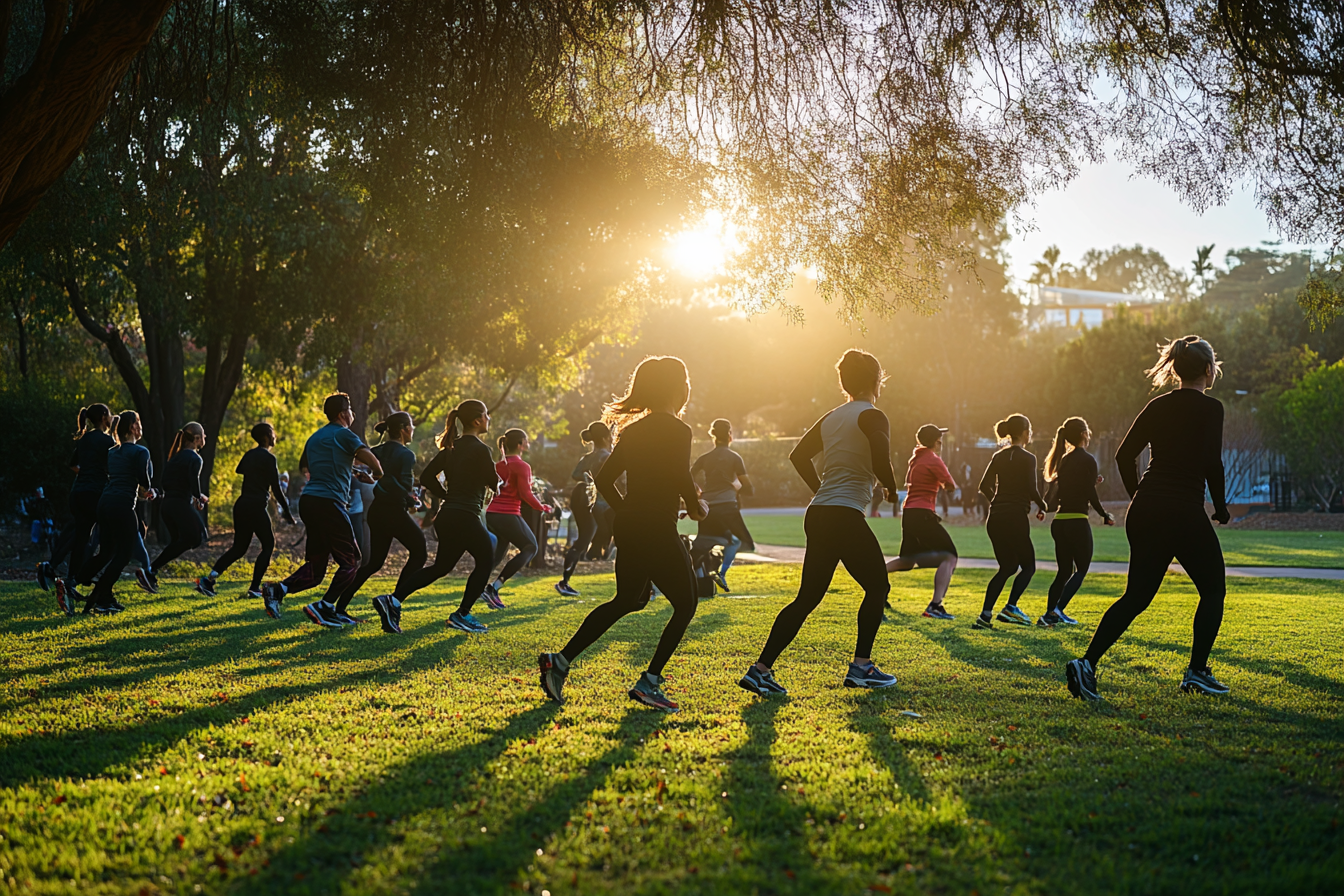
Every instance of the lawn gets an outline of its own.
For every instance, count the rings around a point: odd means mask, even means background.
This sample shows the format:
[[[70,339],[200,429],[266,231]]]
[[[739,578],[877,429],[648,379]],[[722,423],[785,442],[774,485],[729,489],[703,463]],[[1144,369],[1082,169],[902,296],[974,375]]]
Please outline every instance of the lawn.
[[[1218,531],[1227,565],[1344,568],[1344,532],[1284,532],[1228,529]],[[756,541],[765,545],[804,546],[803,515],[752,515],[745,518]],[[1096,550],[1094,559],[1101,561],[1128,561],[1128,548],[1123,528],[1097,525],[1093,527]],[[993,551],[983,526],[948,528],[962,557],[993,558]],[[898,553],[900,544],[900,520],[889,517],[869,520],[885,552],[892,556]],[[1047,522],[1031,526],[1038,558],[1054,560],[1054,547]],[[694,533],[696,524],[682,521],[683,532]]]
[[[1230,579],[1229,614],[1211,662],[1233,693],[1219,700],[1178,693],[1195,597],[1176,577],[1101,668],[1106,703],[1089,706],[1069,699],[1061,676],[1122,580],[1093,575],[1073,605],[1079,629],[976,632],[967,626],[986,573],[959,570],[948,602],[959,620],[942,624],[921,618],[929,573],[894,575],[893,610],[877,641],[876,657],[901,683],[881,694],[841,689],[859,595],[844,575],[776,668],[791,696],[764,703],[734,685],[797,584],[797,566],[755,566],[734,571],[735,595],[705,601],[670,669],[669,692],[685,709],[669,717],[635,706],[625,695],[669,613],[663,601],[628,619],[572,668],[565,707],[545,703],[534,677],[537,651],[558,648],[588,610],[612,591],[609,577],[576,578],[583,600],[559,599],[544,578],[511,589],[489,635],[473,638],[444,629],[452,584],[430,590],[407,607],[403,637],[384,636],[374,624],[334,633],[307,624],[292,600],[282,621],[268,621],[235,581],[207,599],[174,582],[156,599],[126,590],[127,612],[109,619],[59,617],[33,585],[0,584],[0,891],[29,893],[280,893],[781,894],[1336,893],[1344,891],[1344,833],[1339,830],[1344,779],[1344,676],[1337,658],[1344,631],[1344,586],[1335,582]],[[1039,586],[1023,602],[1038,610]]]

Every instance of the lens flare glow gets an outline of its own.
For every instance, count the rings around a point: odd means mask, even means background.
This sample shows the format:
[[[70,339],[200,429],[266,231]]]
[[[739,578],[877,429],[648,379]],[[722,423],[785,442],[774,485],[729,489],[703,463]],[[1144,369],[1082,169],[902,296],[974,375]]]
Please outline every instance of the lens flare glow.
[[[670,237],[665,252],[665,258],[670,267],[690,280],[706,280],[722,274],[727,264],[739,248],[731,226],[727,225],[720,213],[710,212],[696,225]]]

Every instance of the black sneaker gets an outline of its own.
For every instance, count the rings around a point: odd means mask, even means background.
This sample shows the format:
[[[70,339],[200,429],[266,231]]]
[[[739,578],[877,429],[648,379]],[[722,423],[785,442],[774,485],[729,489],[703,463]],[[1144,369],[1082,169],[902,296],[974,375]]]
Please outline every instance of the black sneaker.
[[[113,604],[111,605],[93,605],[86,608],[86,614],[97,616],[109,616],[114,615],[122,611],[119,605]]]
[[[63,614],[67,616],[71,616],[75,615],[74,606],[70,595],[64,582],[61,578],[55,578],[54,582],[55,590],[55,595],[58,606]]]
[[[879,669],[874,663],[870,662],[864,667],[851,662],[842,684],[848,688],[882,689],[894,686],[898,683],[896,677]]]
[[[314,601],[303,608],[304,612],[312,622],[320,626],[330,628],[343,628],[344,624],[340,620],[334,607],[322,601]]]
[[[580,592],[574,588],[567,582],[562,581],[556,583],[554,587],[559,594],[568,597],[575,597],[580,596]]]
[[[261,595],[265,612],[271,619],[280,619],[283,596],[283,589],[279,583],[267,583],[262,586]]]
[[[382,624],[382,630],[386,633],[397,634],[403,633],[398,623],[399,609],[394,612],[393,599],[392,595],[379,595],[372,599],[372,604]]]
[[[726,578],[722,572],[718,571],[711,572],[711,577],[717,586],[725,593],[732,593],[726,581]]]
[[[994,626],[991,620],[987,619],[982,615],[977,615],[972,625],[974,629],[993,630]]]
[[[336,619],[344,626],[353,626],[364,623],[365,619],[352,616],[343,610],[337,610],[335,614]]]
[[[1231,689],[1213,677],[1210,667],[1206,666],[1201,669],[1186,668],[1180,688],[1183,692],[1190,693],[1197,692],[1212,696],[1220,696],[1228,694]]]
[[[566,658],[561,653],[544,653],[539,655],[539,667],[541,687],[548,698],[558,703],[564,703],[562,690],[568,673],[569,664]]]
[[[1056,625],[1061,624],[1062,620],[1061,621],[1055,612],[1048,612],[1037,619],[1035,626],[1042,627],[1052,628]]]
[[[142,568],[136,567],[135,574],[137,584],[144,592],[151,594],[158,594],[159,590],[157,582],[157,577]]]
[[[662,692],[661,685],[665,679],[660,675],[651,676],[648,672],[640,675],[638,680],[628,693],[631,698],[647,706],[666,712],[672,713],[679,711],[679,705],[670,699]]]
[[[56,577],[55,572],[51,564],[46,561],[41,561],[36,564],[36,570],[37,582],[43,591],[51,591]]]
[[[1066,667],[1066,679],[1069,691],[1076,698],[1088,700],[1102,700],[1097,688],[1096,673],[1091,662],[1085,658],[1071,660]]]
[[[774,679],[772,671],[761,672],[754,663],[739,681],[739,686],[760,697],[768,697],[787,694],[787,690]]]
[[[196,579],[194,585],[194,589],[198,592],[204,595],[214,597],[217,593],[214,586],[215,580],[207,576],[203,576]]]

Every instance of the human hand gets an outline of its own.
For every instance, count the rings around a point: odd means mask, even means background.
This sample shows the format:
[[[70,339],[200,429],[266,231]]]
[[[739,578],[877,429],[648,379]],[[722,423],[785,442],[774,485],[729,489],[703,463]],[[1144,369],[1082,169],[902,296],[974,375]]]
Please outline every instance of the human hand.
[[[1115,519],[1113,515],[1108,513],[1104,518],[1103,524],[1107,526],[1115,526]]]
[[[543,504],[542,507],[544,513],[549,514],[553,512],[553,506],[549,504]]]
[[[355,474],[356,479],[366,484],[374,484],[375,480],[368,472],[362,471],[357,471]]]
[[[1230,513],[1225,507],[1222,511],[1217,511],[1212,515],[1212,519],[1221,525],[1227,525],[1230,521]]]
[[[709,511],[709,507],[706,501],[700,499],[697,500],[696,513],[692,514],[692,519],[698,521],[707,518]]]

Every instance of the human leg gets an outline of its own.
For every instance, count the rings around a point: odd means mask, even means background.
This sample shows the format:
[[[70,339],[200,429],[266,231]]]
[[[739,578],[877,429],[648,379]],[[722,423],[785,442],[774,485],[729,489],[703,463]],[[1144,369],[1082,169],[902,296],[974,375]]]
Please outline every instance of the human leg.
[[[337,517],[334,500],[306,495],[300,497],[301,517],[306,530],[305,563],[279,585],[285,594],[294,594],[307,590],[319,584],[325,577],[331,550],[332,531]]]
[[[654,550],[657,543],[650,533],[638,529],[628,528],[622,530],[618,537],[618,556],[615,566],[616,592],[612,599],[593,609],[560,653],[570,663],[594,643],[624,616],[645,606],[645,596],[652,580]]]
[[[1183,516],[1184,524],[1181,528],[1184,537],[1175,552],[1175,558],[1190,577],[1201,597],[1194,618],[1190,668],[1198,670],[1208,666],[1208,658],[1219,631],[1223,615],[1226,591],[1225,565],[1219,538],[1200,507],[1198,518],[1192,513]]]
[[[854,662],[864,664],[871,662],[873,644],[883,617],[883,609],[886,603],[890,588],[881,548],[871,528],[860,518],[857,525],[844,525],[840,533],[841,559],[846,569],[865,592],[859,611]]]
[[[230,547],[212,567],[211,578],[216,578],[223,573],[235,562],[245,556],[253,538],[255,514],[250,512],[248,505],[257,503],[253,501],[236,501],[233,510],[233,522],[234,530],[233,541]]]
[[[170,542],[152,562],[149,572],[151,576],[157,576],[164,567],[187,551],[196,548],[201,542],[201,525],[200,518],[189,498],[171,497],[162,500],[161,511],[171,536]]]
[[[1057,604],[1053,609],[1058,613],[1064,613],[1068,605],[1081,586],[1089,570],[1094,550],[1094,542],[1090,523],[1086,520],[1064,521],[1079,524],[1070,527],[1073,531],[1071,541],[1071,558],[1074,570],[1063,587]]]
[[[1149,605],[1160,588],[1174,555],[1170,540],[1171,533],[1161,520],[1162,507],[1144,507],[1136,502],[1131,508],[1126,521],[1126,535],[1131,549],[1125,592],[1108,609],[1098,625],[1084,658],[1094,666],[1135,620]]]
[[[489,514],[490,517],[503,517],[494,530],[499,539],[499,544],[494,553],[495,559],[507,551],[507,543],[511,543],[520,550],[501,568],[495,583],[497,587],[506,582],[526,565],[535,555],[538,549],[538,543],[534,532],[521,515],[503,514]]]
[[[1018,568],[1017,542],[1013,534],[1013,523],[1011,511],[997,514],[991,513],[986,523],[986,530],[991,542],[999,569],[991,578],[987,586],[981,617],[986,620],[991,617],[997,600],[1008,580]]]
[[[578,529],[577,537],[567,550],[564,559],[562,582],[568,584],[580,560],[585,557],[597,532],[597,522],[589,508],[583,504],[573,504],[572,513]]]
[[[756,664],[763,671],[769,670],[782,652],[795,638],[809,615],[820,603],[830,585],[843,553],[843,546],[836,530],[836,524],[852,513],[863,523],[861,512],[848,508],[815,505],[808,508],[805,517],[805,533],[807,548],[804,559],[799,590],[794,600],[779,612]]]
[[[271,561],[275,544],[275,538],[270,517],[263,506],[255,521],[253,533],[258,541],[260,548],[259,553],[254,563],[250,591],[255,592],[260,590],[263,579]]]
[[[651,581],[659,587],[673,609],[673,614],[665,626],[647,670],[652,675],[661,676],[663,669],[683,637],[696,612],[698,602],[690,559],[681,540],[673,531],[670,537],[664,537],[652,548],[658,553],[651,558],[649,574]]]
[[[1020,597],[1025,591],[1033,577],[1036,569],[1034,545],[1030,536],[1030,519],[1024,515],[1020,517],[1020,526],[1015,519],[1014,529],[1015,551],[1018,559],[1019,571],[1013,581],[1008,606],[1016,608]]]

